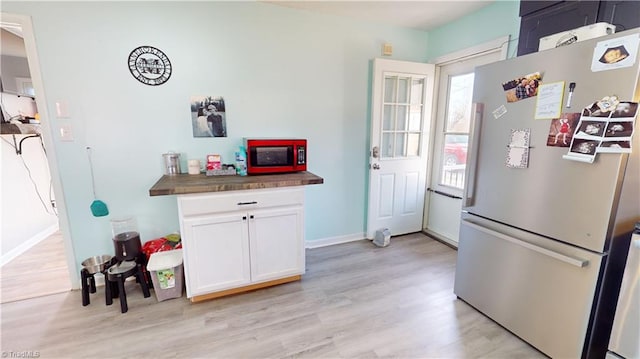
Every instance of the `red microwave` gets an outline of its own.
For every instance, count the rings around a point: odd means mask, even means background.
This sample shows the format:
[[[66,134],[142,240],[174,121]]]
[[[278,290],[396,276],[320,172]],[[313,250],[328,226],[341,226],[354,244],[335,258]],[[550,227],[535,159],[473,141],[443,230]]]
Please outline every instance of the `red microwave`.
[[[245,138],[244,142],[247,153],[247,174],[280,173],[306,171],[307,157],[307,143],[306,139],[255,139]]]

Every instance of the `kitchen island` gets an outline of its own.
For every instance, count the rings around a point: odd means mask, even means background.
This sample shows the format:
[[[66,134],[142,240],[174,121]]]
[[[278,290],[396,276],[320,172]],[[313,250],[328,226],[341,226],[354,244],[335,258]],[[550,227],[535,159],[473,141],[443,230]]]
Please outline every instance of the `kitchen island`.
[[[300,280],[305,270],[304,221],[304,185],[322,184],[324,179],[309,172],[244,176],[166,175],[159,179],[149,191],[150,196],[177,195],[180,226],[183,248],[185,280],[188,298],[195,302],[293,281]]]

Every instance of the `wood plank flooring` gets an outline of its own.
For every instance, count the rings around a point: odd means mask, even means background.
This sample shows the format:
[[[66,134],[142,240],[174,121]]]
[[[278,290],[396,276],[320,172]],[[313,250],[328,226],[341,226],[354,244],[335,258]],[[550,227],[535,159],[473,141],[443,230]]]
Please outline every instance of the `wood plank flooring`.
[[[58,293],[67,292],[71,289],[71,285],[67,266],[62,234],[58,231],[34,246],[21,255],[11,261],[0,268],[0,303],[4,303]]]
[[[456,251],[421,234],[393,237],[390,247],[378,248],[366,240],[307,250],[307,271],[301,281],[199,303],[192,303],[185,297],[158,302],[154,296],[144,299],[136,282],[127,282],[128,312],[121,315],[118,301],[108,307],[104,305],[103,288],[91,296],[91,305],[81,307],[81,293],[75,291],[0,305],[2,352],[37,352],[41,358],[75,357],[216,358],[271,358],[294,357],[323,358],[366,358],[389,357],[416,358],[545,358],[542,354],[457,298],[452,292],[454,277]]]

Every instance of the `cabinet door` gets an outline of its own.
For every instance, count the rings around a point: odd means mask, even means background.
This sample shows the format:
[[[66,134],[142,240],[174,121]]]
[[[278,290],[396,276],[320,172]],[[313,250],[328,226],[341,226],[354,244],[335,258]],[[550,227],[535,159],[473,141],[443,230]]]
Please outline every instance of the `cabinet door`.
[[[249,214],[249,229],[251,260],[251,270],[252,282],[260,282],[294,275],[303,274],[305,269],[304,258],[303,206],[293,206],[277,209],[255,211]]]
[[[522,17],[533,13],[541,10],[548,7],[554,6],[563,1],[559,1],[543,0],[544,1],[536,0],[521,0],[520,3],[519,16]]]
[[[532,13],[521,18],[518,46],[518,56],[538,51],[539,39],[546,36],[592,24],[596,22],[598,13],[599,1],[564,1],[557,4]]]
[[[186,218],[183,223],[184,241],[185,272],[187,295],[189,297],[245,285],[250,283],[250,264],[247,219],[247,214],[237,212],[232,214],[213,215],[202,217]]]
[[[619,0],[615,1],[611,0],[609,1],[601,1],[597,22],[606,22],[616,26],[616,32],[619,32],[633,28],[640,27],[640,1],[630,1],[626,0],[622,1]]]

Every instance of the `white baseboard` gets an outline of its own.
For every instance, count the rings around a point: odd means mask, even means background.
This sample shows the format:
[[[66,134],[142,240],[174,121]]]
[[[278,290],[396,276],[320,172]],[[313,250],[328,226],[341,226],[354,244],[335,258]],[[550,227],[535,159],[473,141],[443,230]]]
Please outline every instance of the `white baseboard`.
[[[315,240],[305,240],[305,248],[316,248],[328,246],[338,244],[351,242],[359,240],[362,240],[366,239],[364,231],[363,233],[357,233],[355,234],[331,237]]]
[[[458,241],[452,239],[446,236],[436,232],[430,230],[424,227],[423,232],[424,233],[432,238],[445,244],[455,249],[459,248],[458,247]]]
[[[17,247],[11,250],[5,254],[1,256],[0,261],[0,268],[31,248],[56,232],[59,228],[58,223],[53,225],[35,235],[28,240],[24,242]]]

